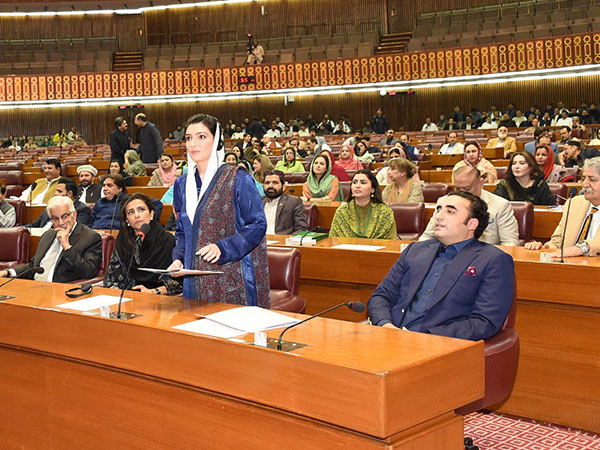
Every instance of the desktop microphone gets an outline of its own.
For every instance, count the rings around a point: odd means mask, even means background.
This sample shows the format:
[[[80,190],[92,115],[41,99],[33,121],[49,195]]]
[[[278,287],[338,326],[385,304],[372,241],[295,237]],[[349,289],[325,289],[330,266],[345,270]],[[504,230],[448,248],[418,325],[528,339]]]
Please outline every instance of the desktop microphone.
[[[140,229],[140,231],[136,233],[136,237],[127,269],[125,276],[124,284],[119,297],[118,309],[116,313],[111,313],[110,317],[115,318],[119,320],[127,320],[132,317],[129,315],[122,315],[121,310],[123,296],[128,282],[131,277],[130,272],[136,249],[139,245],[141,246],[142,241],[149,232],[150,228],[149,224],[143,224]]]
[[[30,185],[29,200],[29,206],[32,206],[32,195],[33,191],[37,186],[37,182],[35,181]]]
[[[282,350],[282,338],[285,332],[294,327],[302,324],[310,320],[323,315],[331,311],[339,308],[343,306],[347,306],[353,311],[358,313],[362,313],[365,309],[364,303],[360,302],[348,302],[346,303],[342,303],[332,307],[308,318],[287,327],[282,331],[277,341],[277,350]]]
[[[35,271],[35,273],[39,274],[43,274],[45,270],[43,267],[38,266],[34,266],[15,276],[10,278],[9,280],[1,284],[0,283],[0,288],[13,281],[18,278],[22,278],[22,276],[29,273],[30,272]]]
[[[570,210],[571,205],[571,201],[568,202],[568,204],[567,211],[565,217],[565,224],[563,228],[563,235],[561,241],[561,258],[560,262],[564,264],[564,249],[565,239],[568,221]],[[568,197],[570,201],[577,193],[577,188],[573,187],[569,189]]]

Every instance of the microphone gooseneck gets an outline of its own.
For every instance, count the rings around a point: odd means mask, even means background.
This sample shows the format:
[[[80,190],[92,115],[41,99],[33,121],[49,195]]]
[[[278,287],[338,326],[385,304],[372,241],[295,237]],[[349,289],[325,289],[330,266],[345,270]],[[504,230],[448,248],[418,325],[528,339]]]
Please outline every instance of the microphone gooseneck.
[[[121,318],[121,313],[122,301],[125,289],[126,289],[128,281],[132,278],[130,272],[132,264],[135,254],[137,247],[141,245],[142,241],[145,236],[150,230],[150,226],[147,224],[143,224],[136,236],[134,244],[134,248],[132,249],[132,253],[128,264],[127,271],[125,275],[125,280],[120,294],[117,313],[115,317],[120,320]]]
[[[364,312],[365,308],[364,303],[360,302],[345,302],[347,303],[342,303],[325,310],[294,324],[287,327],[282,331],[277,341],[277,350],[282,350],[282,338],[285,333],[290,329],[297,326],[302,324],[317,317],[321,316],[333,310],[337,309],[341,307],[346,306],[355,312],[359,313]]]
[[[29,273],[33,271],[38,274],[43,274],[45,270],[43,267],[38,266],[34,266],[26,270],[20,274],[10,278],[10,279],[1,284],[0,283],[0,288],[13,281],[18,278],[20,278],[24,275]]]

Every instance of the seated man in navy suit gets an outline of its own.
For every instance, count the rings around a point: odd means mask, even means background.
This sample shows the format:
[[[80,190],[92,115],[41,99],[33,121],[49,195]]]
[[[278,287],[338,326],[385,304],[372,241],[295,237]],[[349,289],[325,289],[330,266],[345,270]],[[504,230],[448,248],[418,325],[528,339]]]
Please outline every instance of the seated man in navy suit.
[[[403,253],[368,301],[368,311],[371,322],[375,325],[472,340],[486,339],[497,333],[501,328],[512,305],[514,290],[514,264],[511,256],[493,246],[478,240],[487,226],[489,217],[486,204],[478,197],[466,192],[455,191],[440,200],[437,207],[434,240],[412,243]]]

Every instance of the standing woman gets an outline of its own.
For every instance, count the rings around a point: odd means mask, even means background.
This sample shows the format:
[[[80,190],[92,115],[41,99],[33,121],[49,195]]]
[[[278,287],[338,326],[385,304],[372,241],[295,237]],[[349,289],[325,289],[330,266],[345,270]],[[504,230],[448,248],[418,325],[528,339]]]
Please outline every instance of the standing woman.
[[[463,160],[456,163],[452,172],[452,182],[454,185],[454,174],[459,168],[467,166],[476,167],[479,171],[484,179],[486,184],[494,184],[498,181],[497,171],[493,164],[483,157],[483,153],[480,144],[475,141],[469,141],[464,144]]]
[[[143,292],[173,295],[181,293],[181,285],[170,277],[139,270],[140,267],[160,269],[166,269],[172,263],[172,251],[175,246],[175,237],[164,229],[155,219],[155,210],[152,200],[143,193],[134,193],[126,197],[121,207],[120,214],[121,226],[104,280],[104,286],[117,288],[138,289]],[[141,245],[136,247],[135,242],[136,236],[145,224],[149,225],[150,229],[146,235],[142,235]],[[129,275],[127,271],[130,259],[132,262]]]
[[[498,195],[510,201],[527,201],[537,205],[555,205],[556,201],[550,190],[548,185],[544,179],[544,174],[535,161],[533,156],[527,152],[516,152],[511,155],[507,176],[497,184],[494,194]]]
[[[185,129],[185,140],[188,159],[188,173],[179,177],[175,182],[173,205],[177,217],[176,232],[176,246],[173,252],[173,262],[169,269],[189,269],[221,271],[221,274],[186,277],[183,283],[183,297],[212,302],[222,302],[269,308],[269,277],[265,235],[267,226],[261,198],[250,175],[238,167],[223,163],[224,151],[221,127],[217,119],[207,114],[197,114],[188,119]]]
[[[307,200],[324,198],[333,201],[341,201],[343,198],[339,186],[338,178],[331,174],[331,163],[328,157],[324,154],[320,154],[312,160],[309,173],[307,180],[303,185],[303,197]]]
[[[417,172],[416,166],[411,162],[403,158],[397,158],[389,161],[389,169],[387,175],[390,181],[383,193],[383,201],[388,204],[399,203],[424,202],[424,198],[421,183],[415,179]]]
[[[380,189],[376,178],[370,171],[360,170],[354,174],[351,183],[351,189],[346,203],[342,204],[336,211],[331,225],[330,236],[335,237],[364,238],[373,239],[397,239],[397,231],[393,210],[383,202]]]
[[[177,166],[175,165],[173,156],[169,153],[163,153],[160,158],[159,163],[159,167],[153,171],[151,179],[148,184],[148,186],[158,186],[169,187],[173,185],[178,176],[177,171]]]

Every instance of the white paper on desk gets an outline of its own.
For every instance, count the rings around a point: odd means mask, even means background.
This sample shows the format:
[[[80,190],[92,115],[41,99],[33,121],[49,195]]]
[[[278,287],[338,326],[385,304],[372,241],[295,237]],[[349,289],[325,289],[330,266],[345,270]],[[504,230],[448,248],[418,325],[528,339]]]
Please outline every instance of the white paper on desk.
[[[341,244],[330,247],[330,248],[335,249],[351,250],[368,251],[375,251],[386,248],[383,246],[363,245],[353,244]]]
[[[206,271],[186,269],[172,270],[163,269],[145,268],[137,268],[140,270],[153,273],[162,274],[167,274],[171,275],[175,274],[182,275],[203,275],[218,274],[222,274],[222,271]]]
[[[103,306],[111,306],[115,305],[119,303],[119,296],[100,295],[76,301],[69,302],[56,306],[60,308],[75,310],[80,311],[90,311],[99,308]],[[123,297],[122,302],[124,303],[132,300],[131,298],[127,298]]]
[[[216,313],[206,316],[211,320],[238,330],[244,330],[250,333],[289,326],[300,321],[291,317],[255,306],[247,306],[245,307],[234,308]]]
[[[208,320],[200,319],[172,327],[175,329],[213,336],[227,339],[246,334],[245,332],[233,329],[224,325]]]
[[[280,241],[276,240],[267,240],[266,243],[266,245],[271,245],[280,243]]]

